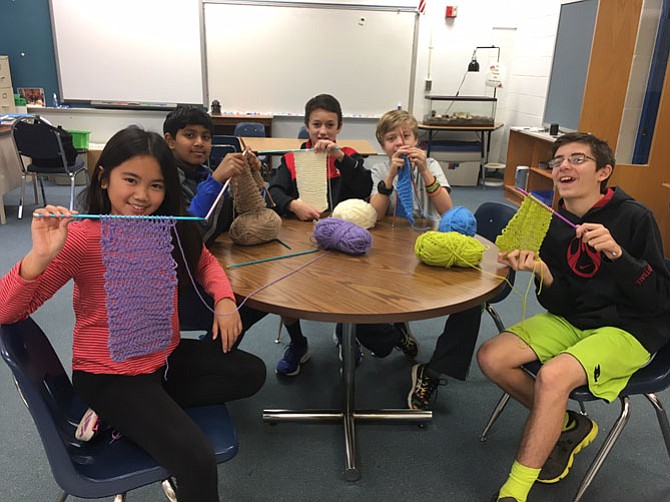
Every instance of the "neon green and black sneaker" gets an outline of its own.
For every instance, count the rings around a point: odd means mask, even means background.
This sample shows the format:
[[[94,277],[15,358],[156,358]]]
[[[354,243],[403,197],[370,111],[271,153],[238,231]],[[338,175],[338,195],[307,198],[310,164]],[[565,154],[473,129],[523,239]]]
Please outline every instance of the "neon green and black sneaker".
[[[566,477],[573,463],[574,456],[594,440],[598,431],[598,425],[592,420],[584,415],[568,410],[569,419],[568,424],[569,429],[562,432],[557,443],[549,457],[543,466],[538,478],[537,482],[548,484],[555,483]]]

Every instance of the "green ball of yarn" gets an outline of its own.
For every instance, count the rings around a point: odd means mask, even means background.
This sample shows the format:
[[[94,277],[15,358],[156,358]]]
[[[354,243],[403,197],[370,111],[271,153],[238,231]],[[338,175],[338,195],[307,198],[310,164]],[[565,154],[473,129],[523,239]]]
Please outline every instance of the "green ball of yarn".
[[[448,268],[453,266],[468,267],[479,264],[483,259],[485,248],[476,238],[464,235],[458,232],[448,232],[428,231],[417,238],[415,245],[415,254],[419,260],[428,265],[446,267]]]

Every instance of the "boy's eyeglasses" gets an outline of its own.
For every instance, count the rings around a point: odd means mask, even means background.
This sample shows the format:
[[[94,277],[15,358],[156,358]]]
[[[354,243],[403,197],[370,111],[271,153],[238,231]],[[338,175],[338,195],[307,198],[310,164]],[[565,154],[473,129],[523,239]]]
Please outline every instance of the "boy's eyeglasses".
[[[567,158],[568,162],[571,166],[577,166],[582,164],[588,160],[596,161],[596,159],[592,157],[582,153],[574,153]],[[552,158],[548,163],[548,166],[553,169],[558,167],[562,164],[566,157],[562,156]]]

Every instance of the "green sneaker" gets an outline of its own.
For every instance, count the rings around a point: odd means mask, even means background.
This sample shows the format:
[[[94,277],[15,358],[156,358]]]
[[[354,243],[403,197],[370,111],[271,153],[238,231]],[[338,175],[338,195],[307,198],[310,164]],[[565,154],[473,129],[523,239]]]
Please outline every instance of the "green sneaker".
[[[569,410],[569,423],[574,423],[574,426],[569,430],[562,432],[554,448],[549,457],[543,466],[537,480],[538,482],[548,484],[555,483],[566,477],[573,463],[574,456],[594,440],[598,431],[598,427],[596,423],[586,416]]]

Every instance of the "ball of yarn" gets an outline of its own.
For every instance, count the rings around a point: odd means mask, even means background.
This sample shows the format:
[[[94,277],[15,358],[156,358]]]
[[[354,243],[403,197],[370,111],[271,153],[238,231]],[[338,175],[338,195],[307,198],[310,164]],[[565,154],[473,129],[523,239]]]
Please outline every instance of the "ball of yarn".
[[[330,217],[319,221],[315,226],[313,236],[319,247],[323,249],[334,249],[349,254],[354,255],[366,253],[372,247],[372,237],[369,231],[356,224],[337,218]]]
[[[252,245],[259,244],[271,241],[277,238],[281,225],[281,219],[276,212],[268,208],[261,209],[247,212],[236,217],[230,226],[229,233],[231,240],[235,243],[241,245]]]
[[[471,237],[475,235],[477,228],[477,223],[475,217],[469,210],[462,206],[456,206],[446,212],[441,216],[438,228],[439,232],[450,232],[454,231]]]
[[[457,232],[450,232],[428,231],[417,238],[415,245],[415,254],[422,262],[428,265],[446,267],[448,268],[453,266],[466,267],[477,265],[483,260],[484,250],[483,244],[473,237],[467,236]]]
[[[372,228],[376,224],[377,218],[377,212],[369,203],[361,199],[348,199],[339,203],[334,209],[332,213],[332,217],[342,219],[358,225],[366,229]]]

